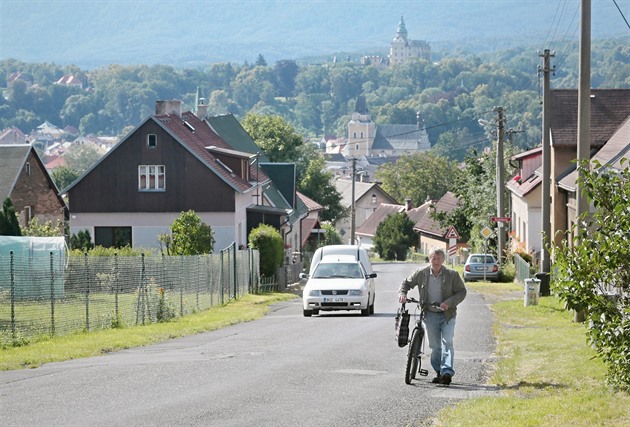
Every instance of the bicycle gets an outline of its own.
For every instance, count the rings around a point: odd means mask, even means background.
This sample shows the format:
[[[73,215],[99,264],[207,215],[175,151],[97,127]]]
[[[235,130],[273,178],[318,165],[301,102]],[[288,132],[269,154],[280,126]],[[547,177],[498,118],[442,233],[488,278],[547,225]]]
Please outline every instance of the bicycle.
[[[416,320],[416,324],[411,335],[411,339],[409,341],[409,345],[407,359],[405,379],[405,384],[411,384],[412,379],[416,379],[416,374],[423,376],[428,376],[428,370],[421,368],[421,358],[424,353],[424,341],[425,331],[423,323],[425,315],[425,311],[419,300],[417,300],[411,297],[407,297],[407,302],[415,303],[420,311],[420,315],[415,314]],[[433,302],[432,307],[439,307],[439,304]],[[405,302],[402,305],[402,311],[405,311]]]

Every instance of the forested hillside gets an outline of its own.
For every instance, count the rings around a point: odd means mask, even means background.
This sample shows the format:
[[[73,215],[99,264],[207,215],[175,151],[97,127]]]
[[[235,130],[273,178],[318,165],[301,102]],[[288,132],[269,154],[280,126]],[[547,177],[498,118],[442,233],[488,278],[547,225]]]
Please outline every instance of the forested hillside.
[[[269,65],[261,55],[255,64],[214,63],[200,69],[181,69],[164,65],[112,65],[88,71],[74,66],[25,63],[13,60],[0,60],[0,87],[4,87],[4,97],[0,98],[0,128],[16,126],[26,134],[46,120],[60,127],[76,126],[82,134],[123,135],[153,112],[155,100],[182,99],[188,109],[193,109],[198,86],[207,101],[210,114],[233,113],[241,119],[247,112],[280,115],[309,137],[320,138],[325,135],[345,136],[346,126],[358,95],[365,95],[373,119],[378,123],[416,123],[416,111],[421,111],[432,145],[451,158],[461,160],[468,149],[487,141],[487,136],[478,123],[479,119],[491,120],[494,116],[493,107],[503,106],[515,147],[528,148],[540,143],[541,84],[536,72],[541,60],[534,48],[522,48],[482,55],[447,56],[436,62],[416,60],[397,67],[380,68],[341,61],[316,65],[298,65],[298,61],[284,60]],[[622,39],[593,42],[592,83],[595,88],[630,88],[630,48]],[[552,62],[557,70],[551,81],[554,88],[577,88],[577,44],[565,46]],[[72,74],[84,81],[83,89],[54,84],[61,76]],[[16,72],[22,73],[18,80],[7,85],[7,77]]]

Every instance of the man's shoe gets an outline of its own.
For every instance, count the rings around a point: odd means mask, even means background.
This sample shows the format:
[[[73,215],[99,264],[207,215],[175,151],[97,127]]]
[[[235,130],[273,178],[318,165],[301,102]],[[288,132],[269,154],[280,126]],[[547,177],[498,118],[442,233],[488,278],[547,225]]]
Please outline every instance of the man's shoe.
[[[434,379],[433,377],[432,383],[438,384],[442,384],[442,376],[438,374],[437,375]]]
[[[440,376],[441,382],[441,384],[448,385],[450,385],[452,377],[452,375],[450,374],[445,374]]]

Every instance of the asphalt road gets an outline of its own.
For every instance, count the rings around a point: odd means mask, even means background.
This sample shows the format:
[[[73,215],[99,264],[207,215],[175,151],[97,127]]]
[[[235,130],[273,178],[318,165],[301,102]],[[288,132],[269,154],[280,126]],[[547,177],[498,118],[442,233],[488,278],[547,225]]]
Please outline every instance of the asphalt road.
[[[150,346],[122,351],[98,357],[48,364],[36,369],[0,372],[0,425],[5,426],[194,426],[401,426],[426,424],[440,408],[467,398],[495,393],[494,389],[484,385],[494,346],[491,330],[492,314],[480,294],[470,292],[458,312],[455,344],[456,374],[450,387],[430,384],[431,376],[424,377],[410,385],[403,383],[407,348],[399,349],[394,338],[394,319],[397,306],[397,290],[401,279],[418,266],[410,264],[376,264],[377,295],[374,316],[361,317],[358,312],[302,317],[301,299],[272,306],[272,313],[259,320]]]

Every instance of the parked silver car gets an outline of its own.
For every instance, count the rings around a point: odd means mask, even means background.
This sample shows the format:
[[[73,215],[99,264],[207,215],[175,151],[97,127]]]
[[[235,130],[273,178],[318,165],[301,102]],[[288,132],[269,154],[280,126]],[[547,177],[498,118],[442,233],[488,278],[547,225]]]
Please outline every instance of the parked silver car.
[[[496,260],[494,256],[490,254],[471,254],[466,261],[464,268],[464,281],[477,280],[486,280],[497,281],[499,277],[499,268]]]

